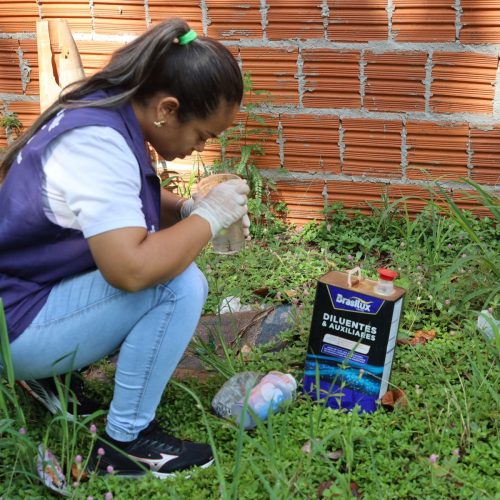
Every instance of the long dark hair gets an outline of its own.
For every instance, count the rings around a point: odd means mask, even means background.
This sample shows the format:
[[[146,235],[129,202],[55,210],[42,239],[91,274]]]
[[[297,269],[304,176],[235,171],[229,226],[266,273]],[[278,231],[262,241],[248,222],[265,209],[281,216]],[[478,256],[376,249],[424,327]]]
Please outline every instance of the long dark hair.
[[[241,72],[236,60],[228,49],[221,43],[207,37],[199,37],[186,45],[179,45],[177,39],[191,29],[183,19],[171,19],[158,24],[128,44],[115,51],[107,65],[100,71],[90,77],[74,83],[63,89],[57,101],[44,111],[28,130],[10,146],[0,166],[0,180],[6,175],[15,157],[34,134],[49,120],[62,109],[89,107],[90,101],[83,98],[98,90],[115,89],[111,97],[91,102],[92,107],[108,108],[123,105],[133,99],[143,104],[157,93],[163,91],[177,98],[179,102],[178,118],[182,123],[194,118],[205,119],[215,110],[223,99],[229,104],[240,104],[243,96],[243,82]]]

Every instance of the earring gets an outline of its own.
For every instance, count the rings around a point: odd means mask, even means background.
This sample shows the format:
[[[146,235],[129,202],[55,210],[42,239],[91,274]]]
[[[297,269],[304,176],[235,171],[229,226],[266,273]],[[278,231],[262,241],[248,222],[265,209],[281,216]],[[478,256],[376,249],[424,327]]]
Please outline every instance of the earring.
[[[162,121],[153,121],[153,124],[158,128],[162,128],[163,126],[166,122],[165,120],[160,120]]]

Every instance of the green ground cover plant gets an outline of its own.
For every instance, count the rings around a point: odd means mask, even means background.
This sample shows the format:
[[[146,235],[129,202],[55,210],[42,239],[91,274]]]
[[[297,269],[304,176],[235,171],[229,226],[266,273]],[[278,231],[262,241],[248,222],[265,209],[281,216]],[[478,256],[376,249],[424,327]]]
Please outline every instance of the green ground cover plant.
[[[16,138],[19,136],[23,128],[23,125],[18,116],[16,112],[2,112],[0,115],[0,128],[4,128],[7,136],[7,140],[9,144]],[[0,148],[0,154],[4,152],[4,148]]]
[[[220,339],[201,345],[200,355],[211,375],[205,379],[171,380],[156,415],[165,428],[186,439],[210,441],[216,453],[216,463],[209,469],[191,471],[163,481],[147,476],[139,480],[69,474],[72,465],[86,460],[96,433],[104,430],[104,416],[97,414],[84,421],[68,423],[47,413],[16,387],[8,360],[5,323],[0,321],[2,351],[7,361],[0,387],[0,499],[52,497],[35,474],[36,447],[42,442],[58,456],[68,476],[69,494],[72,498],[226,499],[395,498],[498,498],[499,332],[495,327],[490,339],[476,329],[479,311],[487,309],[498,319],[500,223],[497,198],[471,182],[471,191],[490,212],[483,218],[457,208],[450,198],[441,207],[430,201],[425,210],[414,218],[407,216],[404,200],[394,204],[383,203],[368,216],[336,205],[326,207],[326,221],[309,224],[300,231],[285,227],[278,218],[274,227],[254,228],[257,235],[240,253],[231,257],[215,255],[209,247],[197,260],[209,281],[210,291],[205,314],[217,314],[223,297],[238,296],[242,303],[256,307],[294,303],[297,311],[292,326],[279,337],[283,348],[274,352],[269,345],[257,346],[243,356],[236,345],[223,345],[223,355],[214,355]],[[251,432],[215,416],[209,403],[230,374],[251,369],[263,373],[274,369],[293,374],[300,383],[309,332],[316,280],[328,270],[345,270],[360,264],[366,277],[376,278],[376,269],[384,265],[399,272],[397,284],[407,289],[390,385],[405,392],[407,402],[366,415],[329,409],[298,392],[296,399]],[[87,382],[87,390],[107,404],[113,392],[109,380]],[[113,366],[104,360],[99,368],[112,376]]]

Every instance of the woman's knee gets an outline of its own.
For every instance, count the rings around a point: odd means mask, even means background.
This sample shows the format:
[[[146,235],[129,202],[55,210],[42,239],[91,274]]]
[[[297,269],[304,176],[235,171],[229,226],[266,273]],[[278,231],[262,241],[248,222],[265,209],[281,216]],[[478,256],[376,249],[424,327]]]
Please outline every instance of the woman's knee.
[[[184,271],[185,276],[183,280],[184,286],[189,298],[203,307],[208,295],[208,283],[206,278],[197,265],[193,263]]]
[[[176,300],[186,300],[193,306],[197,305],[202,308],[208,296],[208,283],[205,276],[194,262],[182,272],[182,273],[172,280],[164,285],[168,289],[175,293]]]

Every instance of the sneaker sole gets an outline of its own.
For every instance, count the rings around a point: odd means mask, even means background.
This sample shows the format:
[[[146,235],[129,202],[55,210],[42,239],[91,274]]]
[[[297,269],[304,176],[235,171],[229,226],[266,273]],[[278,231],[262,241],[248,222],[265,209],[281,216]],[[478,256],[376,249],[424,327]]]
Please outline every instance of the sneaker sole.
[[[173,473],[167,473],[153,472],[152,470],[152,474],[156,477],[160,479],[164,479],[177,476],[180,473],[185,471],[171,472]],[[199,468],[204,469],[208,468],[214,462],[214,458],[208,462],[202,465],[194,466]],[[186,474],[186,479],[190,479],[191,475],[189,473],[187,476]]]
[[[177,472],[164,473],[152,471],[139,471],[136,473],[122,473],[118,471],[113,472],[112,475],[118,477],[118,478],[139,479],[145,476],[150,472],[155,477],[161,479],[166,479],[170,478],[175,477],[189,469],[184,470],[176,471]],[[208,462],[202,465],[192,466],[197,468],[205,469],[214,463],[214,458]],[[96,472],[100,476],[111,475],[106,471],[98,469],[97,471],[89,471],[92,472]],[[186,479],[190,479],[191,473],[185,476]]]

